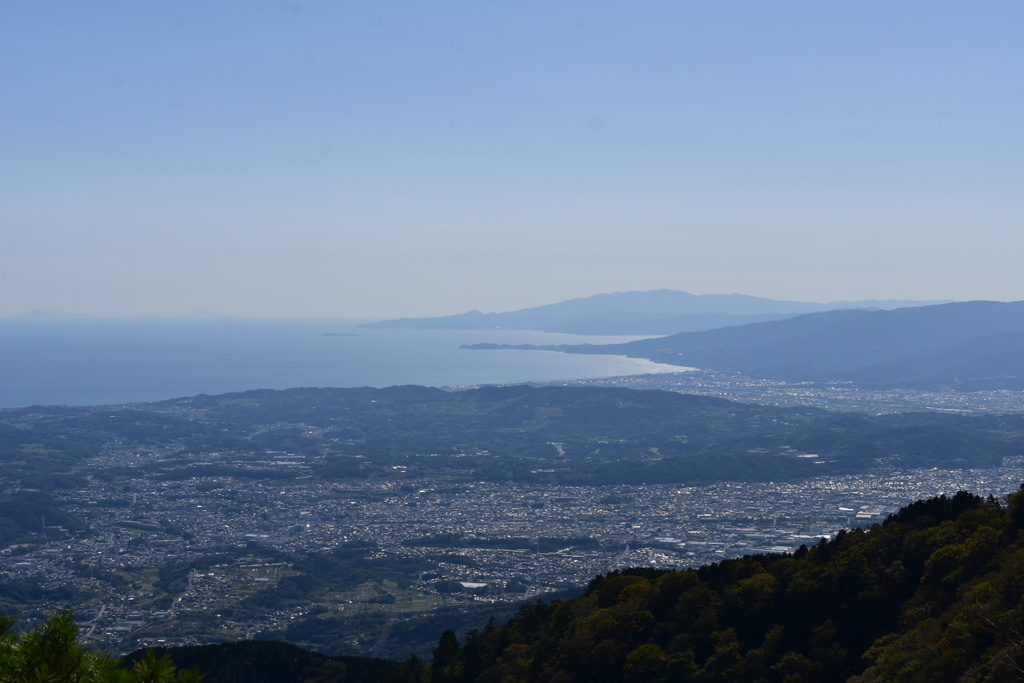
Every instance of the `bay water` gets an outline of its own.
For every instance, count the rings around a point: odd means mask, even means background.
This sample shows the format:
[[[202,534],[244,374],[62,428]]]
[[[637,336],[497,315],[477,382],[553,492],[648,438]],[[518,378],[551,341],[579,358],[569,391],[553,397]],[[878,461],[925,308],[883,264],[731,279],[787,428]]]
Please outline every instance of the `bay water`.
[[[460,345],[487,342],[503,344],[548,344],[615,343],[641,337],[595,337],[516,330],[442,331],[364,329],[357,327],[359,320],[323,319],[180,318],[175,319],[12,319],[0,320],[0,409],[38,405],[99,405],[154,401],[203,393],[216,394],[262,388],[388,386],[410,384],[445,387],[551,381],[682,371],[682,368],[618,356],[571,354],[546,351],[460,349]]]

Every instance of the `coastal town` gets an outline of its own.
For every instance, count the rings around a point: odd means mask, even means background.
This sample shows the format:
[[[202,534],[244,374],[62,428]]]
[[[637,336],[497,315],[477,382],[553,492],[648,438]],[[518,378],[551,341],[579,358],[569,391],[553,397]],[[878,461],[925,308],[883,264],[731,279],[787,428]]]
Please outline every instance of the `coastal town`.
[[[1024,412],[1024,391],[1012,389],[961,389],[951,386],[940,389],[919,389],[904,387],[866,387],[853,382],[800,382],[750,377],[739,373],[700,369],[688,371],[554,382],[549,384],[561,386],[586,386],[625,387],[637,389],[656,389],[716,397],[747,403],[780,406],[805,406],[835,410],[877,413],[916,411],[967,414],[999,414]]]

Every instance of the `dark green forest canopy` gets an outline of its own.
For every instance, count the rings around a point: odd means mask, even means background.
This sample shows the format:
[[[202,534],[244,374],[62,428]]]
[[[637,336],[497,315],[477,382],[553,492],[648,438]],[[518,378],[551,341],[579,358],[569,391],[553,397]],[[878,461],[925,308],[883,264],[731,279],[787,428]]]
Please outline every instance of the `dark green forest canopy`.
[[[368,657],[346,656],[331,657],[290,644],[276,641],[240,641],[240,642],[167,648],[157,648],[156,652],[167,655],[179,669],[192,669],[204,672],[204,683],[354,683],[383,680],[399,665],[389,660]],[[149,651],[135,652],[125,659],[129,663],[139,660]]]
[[[15,620],[0,613],[0,681],[12,683],[198,683],[204,676],[199,670],[180,670],[166,654],[151,650],[143,653],[130,666],[104,652],[91,651],[80,644],[77,639],[79,629],[70,611],[60,611],[49,614],[45,621],[26,631],[14,631]]]

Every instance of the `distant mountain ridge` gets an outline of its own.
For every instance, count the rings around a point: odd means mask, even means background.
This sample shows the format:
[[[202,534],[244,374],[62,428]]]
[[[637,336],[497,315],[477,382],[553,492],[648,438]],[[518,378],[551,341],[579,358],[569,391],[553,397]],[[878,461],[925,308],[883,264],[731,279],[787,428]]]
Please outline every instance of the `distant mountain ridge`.
[[[642,292],[634,291],[602,294],[508,312],[485,313],[475,310],[456,315],[426,318],[402,318],[363,324],[364,328],[438,330],[523,329],[586,335],[672,334],[677,332],[698,331],[781,319],[807,313],[850,308],[868,308],[887,309],[945,303],[940,301],[868,300],[824,303],[776,300],[741,294],[713,294],[697,295],[681,291],[662,289]]]
[[[970,389],[1024,389],[1024,302],[973,301],[886,310],[840,310],[807,314],[783,320],[697,332],[690,332],[614,345],[564,345],[543,348],[572,353],[620,354],[669,364],[743,373],[750,376],[791,381],[851,381],[866,385],[915,388],[953,386]]]

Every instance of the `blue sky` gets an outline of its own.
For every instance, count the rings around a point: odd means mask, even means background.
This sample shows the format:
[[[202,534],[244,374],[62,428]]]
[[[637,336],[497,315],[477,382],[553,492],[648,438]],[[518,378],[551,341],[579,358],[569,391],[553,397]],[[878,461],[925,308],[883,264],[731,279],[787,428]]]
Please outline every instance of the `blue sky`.
[[[200,309],[235,316],[398,316],[514,309],[602,292],[664,288],[809,300],[881,298],[1024,299],[1024,4],[1018,2],[829,2],[387,1],[378,3],[178,0],[174,2],[11,2],[0,17],[0,235],[0,317],[40,308],[96,315],[177,315]]]

